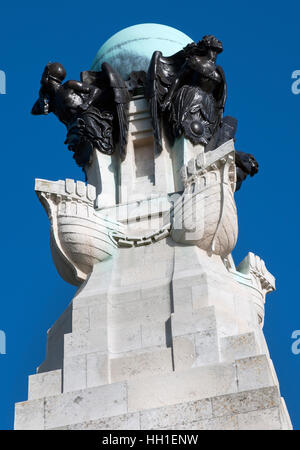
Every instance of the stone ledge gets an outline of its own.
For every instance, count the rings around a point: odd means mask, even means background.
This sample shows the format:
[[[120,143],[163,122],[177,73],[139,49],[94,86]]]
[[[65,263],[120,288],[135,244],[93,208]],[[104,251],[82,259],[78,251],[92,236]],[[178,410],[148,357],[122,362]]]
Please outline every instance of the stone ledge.
[[[211,404],[211,416],[199,420],[216,419],[225,416],[232,416],[262,409],[280,408],[281,422],[285,421],[284,428],[289,428],[287,414],[281,403],[278,387],[272,375],[268,359],[265,354],[252,357],[245,358],[228,363],[219,363],[197,367],[186,370],[156,375],[135,377],[125,381],[53,395],[38,400],[34,399],[16,405],[16,429],[35,429],[52,428],[68,426],[72,424],[83,423],[131,413],[140,413],[153,417],[164,414],[163,410],[167,409],[169,415],[174,417],[166,427],[171,427],[179,424],[178,417],[182,417],[181,409],[186,409],[186,404],[193,405],[200,405],[202,400],[208,399]],[[43,374],[43,380],[53,376],[57,382],[60,371],[55,371],[51,375],[47,373]],[[217,426],[218,420],[207,424],[200,423],[199,426]],[[254,415],[249,415],[250,426],[254,421]],[[236,418],[223,423],[236,423]],[[170,354],[170,349],[160,349],[164,352]],[[269,414],[276,421],[273,411]],[[195,406],[191,406],[190,415]],[[239,423],[243,423],[243,415]]]
[[[168,405],[186,402],[193,400],[198,400],[209,397],[220,395],[226,391],[227,394],[237,392],[236,369],[234,364],[230,364],[218,363],[220,364],[199,367],[179,372],[173,372],[169,374],[131,380],[127,381],[128,389],[128,412],[134,412]]]
[[[45,398],[33,400],[16,404],[15,413],[15,429],[31,429],[35,430],[42,429],[50,429],[67,426],[73,424],[111,417],[127,413],[127,387],[125,383],[115,383],[112,384],[70,392]]]
[[[62,394],[64,395],[50,397],[45,400],[45,407],[44,411],[45,417],[45,428],[51,428],[99,419],[127,413],[127,391],[125,383],[115,383],[98,387]]]
[[[139,413],[131,413],[96,420],[88,421],[62,427],[55,428],[55,430],[140,430],[140,418]]]
[[[258,410],[256,409],[272,408],[279,405],[280,397],[278,386],[271,386],[240,392],[235,394],[223,395],[212,398],[212,408],[214,417],[236,414]]]
[[[282,413],[282,401],[277,387],[269,387],[223,396],[209,398],[151,409],[133,413],[127,413],[115,416],[92,420],[56,428],[62,430],[140,430],[172,430],[231,430],[286,429],[291,429],[287,422],[286,411]],[[221,404],[222,414],[218,416],[217,403]],[[225,403],[230,408],[224,408]]]

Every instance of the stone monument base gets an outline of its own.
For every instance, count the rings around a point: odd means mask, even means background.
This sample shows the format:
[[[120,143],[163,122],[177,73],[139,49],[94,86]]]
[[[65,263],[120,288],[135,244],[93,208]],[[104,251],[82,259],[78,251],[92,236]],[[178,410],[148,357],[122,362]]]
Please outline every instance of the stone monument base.
[[[215,255],[210,256],[195,246],[180,246],[168,238],[154,244],[124,249],[111,259],[96,265],[88,279],[79,289],[71,304],[48,332],[47,355],[37,374],[29,377],[28,401],[16,404],[15,429],[98,429],[102,430],[179,429],[292,429],[284,401],[281,397],[277,379],[262,330],[264,294],[255,284],[254,272],[261,286],[265,285],[268,272],[260,273],[252,265],[259,260],[250,253],[238,270],[230,263]]]

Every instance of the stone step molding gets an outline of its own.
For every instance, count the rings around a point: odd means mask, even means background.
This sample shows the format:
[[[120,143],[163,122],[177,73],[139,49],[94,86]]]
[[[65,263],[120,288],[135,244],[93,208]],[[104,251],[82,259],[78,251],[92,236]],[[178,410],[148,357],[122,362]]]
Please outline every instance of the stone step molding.
[[[229,270],[217,254],[207,259],[207,253],[195,246],[174,246],[172,238],[168,237],[152,245],[122,249],[118,258],[97,264],[65,312],[48,333],[47,355],[37,374],[30,376],[29,383],[28,401],[16,405],[15,429],[267,429],[292,429],[289,417],[279,392],[278,382],[263,334],[255,304],[258,288],[250,276],[241,273],[241,283],[237,271]],[[260,263],[261,270],[266,274],[265,266]],[[157,267],[152,267],[153,257]],[[130,267],[126,266],[129,257]]]
[[[40,379],[31,380],[31,390],[33,397],[27,401],[16,405],[16,420],[15,429],[155,429],[286,429],[291,429],[291,425],[287,417],[284,403],[280,396],[278,387],[274,386],[271,371],[261,370],[269,367],[266,356],[262,355],[260,357],[244,358],[231,363],[211,365],[169,374],[131,380],[61,394],[57,389],[58,372],[54,372],[51,379],[41,378],[42,374],[37,375]],[[41,393],[43,397],[35,397],[44,382],[45,384]],[[247,370],[250,366],[252,375],[250,380]],[[50,396],[45,396],[46,383]],[[51,385],[53,392],[49,391]]]

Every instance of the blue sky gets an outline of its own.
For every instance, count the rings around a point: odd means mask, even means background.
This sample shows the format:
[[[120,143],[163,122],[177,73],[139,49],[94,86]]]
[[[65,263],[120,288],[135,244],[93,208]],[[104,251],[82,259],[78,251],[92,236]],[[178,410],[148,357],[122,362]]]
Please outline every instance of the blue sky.
[[[233,255],[237,264],[250,250],[261,256],[277,280],[277,291],[268,296],[266,304],[265,334],[285,399],[295,428],[300,429],[299,383],[300,355],[294,355],[291,350],[291,332],[300,329],[299,262],[299,186],[298,163],[300,152],[300,96],[291,93],[292,71],[300,69],[299,36],[300,3],[295,1],[283,2],[242,1],[184,2],[176,0],[172,2],[151,1],[73,2],[60,1],[58,5],[41,6],[41,2],[7,2],[1,5],[0,48],[0,70],[5,71],[7,79],[7,95],[0,95],[0,144],[2,160],[1,181],[1,273],[0,330],[5,331],[7,339],[7,355],[0,355],[0,429],[12,429],[14,402],[27,400],[28,377],[45,358],[46,332],[66,307],[74,295],[75,288],[65,283],[57,273],[52,262],[49,247],[49,222],[34,192],[35,177],[53,180],[69,178],[83,179],[83,175],[64,145],[65,130],[55,117],[32,117],[30,111],[38,92],[40,75],[47,61],[60,61],[66,66],[68,79],[78,79],[80,71],[88,69],[99,47],[113,34],[121,29],[138,23],[155,22],[178,28],[198,42],[204,34],[215,34],[223,43],[224,51],[218,60],[225,70],[228,86],[226,113],[238,118],[236,149],[255,154],[260,164],[259,174],[246,182],[236,196],[239,218],[239,240]]]

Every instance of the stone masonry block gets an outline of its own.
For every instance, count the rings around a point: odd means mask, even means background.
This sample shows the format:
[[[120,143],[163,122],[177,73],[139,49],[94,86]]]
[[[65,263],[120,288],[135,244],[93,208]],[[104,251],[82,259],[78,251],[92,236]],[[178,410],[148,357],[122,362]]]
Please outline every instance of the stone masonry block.
[[[88,330],[90,326],[89,315],[89,308],[87,307],[80,307],[82,308],[73,309],[72,314],[72,332],[84,331]]]
[[[221,395],[212,399],[213,416],[217,417],[222,416],[242,413],[267,408],[272,408],[278,406],[280,401],[280,395],[277,387],[268,387],[236,393],[237,394]]]
[[[45,400],[45,428],[55,428],[88,421],[101,419],[107,417],[123,414],[127,413],[127,398],[126,387],[124,383],[115,383],[107,385],[73,392],[64,393],[58,396],[54,396],[50,397]]]
[[[166,297],[170,296],[170,292],[171,286],[170,288],[170,283],[162,282],[160,283],[155,280],[155,281],[146,284],[142,284],[141,289],[141,295],[143,299],[151,298],[157,296]]]
[[[79,355],[67,357],[64,358],[63,383],[63,391],[68,392],[82,389],[86,388],[87,384],[87,369],[86,356],[85,354]]]
[[[77,424],[67,426],[65,429],[70,430],[140,430],[140,422],[139,413],[134,413],[132,414],[126,414],[105,418],[100,419],[92,421],[88,421]]]
[[[223,303],[224,298],[223,291],[221,296],[219,292],[219,296],[216,302],[218,306],[215,305],[217,327],[218,331],[219,338],[229,336],[235,335],[239,333],[239,325],[236,319],[236,313],[233,305],[230,307],[225,305],[225,302]]]
[[[161,281],[166,279],[166,277],[170,276],[170,272],[172,267],[171,264],[172,263],[165,262],[161,263],[153,264],[151,266],[147,267],[140,266],[132,267],[129,265],[121,280],[121,286],[127,286],[136,284],[137,280],[141,283],[154,280],[159,280]]]
[[[141,417],[141,429],[147,430],[148,429],[160,429],[162,428],[169,429],[179,423],[182,424],[188,424],[194,421],[198,421],[202,419],[209,418],[212,416],[212,408],[210,398],[196,401],[184,403],[143,411],[140,413]]]
[[[114,327],[109,329],[109,348],[110,352],[117,354],[119,353],[126,352],[138,349],[140,349],[142,344],[141,331],[141,324],[136,324],[138,325],[134,325],[123,327]]]
[[[289,415],[284,398],[282,397],[281,396],[280,403],[280,416],[283,430],[292,430],[293,428],[292,422],[291,421]]]
[[[252,389],[256,389],[260,388],[274,385],[272,373],[270,368],[269,361],[266,355],[257,356],[236,360],[237,372],[238,383],[238,387],[239,391],[246,391]]]
[[[144,378],[140,378],[128,381],[128,411],[131,412],[170,405],[187,401],[198,400],[208,397],[220,395],[226,391],[227,394],[237,392],[237,386],[235,372],[235,368],[233,364],[218,364],[216,365],[204,366],[191,369],[180,372],[173,372],[169,374]]]
[[[194,286],[193,285],[191,289],[192,293],[192,306],[194,310],[200,309],[204,307],[208,306],[208,298],[209,300],[208,291],[208,287],[206,283],[205,283]]]
[[[161,321],[166,320],[169,318],[171,311],[171,301],[169,297],[161,296],[154,296],[151,298],[144,299],[137,301],[115,305],[111,305],[109,311],[109,317],[110,323],[114,326],[123,326],[134,323],[145,324],[155,321]]]
[[[171,317],[172,328],[172,332],[173,336],[181,336],[186,334],[190,334],[216,328],[216,321],[214,307],[206,307],[199,310],[188,313],[182,314],[176,314],[176,311]]]
[[[140,289],[122,288],[115,288],[110,291],[110,301],[115,305],[129,302],[138,301],[141,299],[141,291]]]
[[[62,373],[61,369],[56,370],[38,374],[36,374],[29,376],[28,396],[28,400],[31,400],[49,396],[52,395],[56,395],[62,392]]]
[[[196,357],[195,342],[194,334],[190,334],[192,335],[176,336],[173,339],[173,347],[174,367],[176,371],[185,370],[193,367],[195,362]]]
[[[98,352],[99,353],[90,353],[86,355],[87,375],[86,373],[87,379],[87,387],[93,387],[107,384],[109,381],[109,376],[108,359],[107,354]]]
[[[178,430],[238,430],[238,419],[236,415],[232,415],[204,420],[196,421],[188,423],[181,423],[176,425],[171,429]]]
[[[239,430],[278,430],[282,429],[282,424],[281,424],[279,408],[275,406],[274,408],[252,411],[247,413],[239,414],[238,416]]]
[[[103,328],[107,326],[107,304],[96,304],[89,306],[89,323],[90,329],[101,328]]]
[[[15,406],[15,417],[14,430],[40,430],[44,429],[44,399],[36,399],[30,401],[18,403]]]
[[[107,329],[103,327],[104,328],[97,328],[86,331],[79,332],[66,334],[64,338],[64,349],[65,357],[69,357],[78,355],[88,353],[99,351],[105,351],[107,348]]]
[[[181,272],[174,273],[174,275],[172,281],[173,290],[175,293],[178,289],[189,288],[193,288],[193,287],[201,285],[201,279],[203,278],[201,272],[198,271],[200,270],[196,268],[189,268],[191,263],[187,260],[185,264],[186,264],[185,270]],[[206,303],[205,306],[207,306]]]
[[[150,324],[142,324],[141,326],[142,342],[142,347],[165,346],[167,341],[166,336],[166,323],[164,320],[163,322],[159,321],[160,322],[153,322]]]
[[[246,333],[233,336],[224,337],[220,339],[220,348],[222,361],[233,361],[236,359],[244,358],[257,355],[259,352],[258,346],[256,342],[255,333]]]
[[[173,297],[174,311],[179,314],[189,312],[187,313],[192,313],[192,288],[190,287],[181,287],[183,288],[173,289]]]
[[[195,333],[195,345],[196,359],[194,365],[200,366],[200,365],[217,363],[220,359],[219,352],[217,329],[210,329],[208,330],[202,331]]]
[[[161,349],[158,349],[154,351],[117,358],[110,360],[110,370],[112,383],[113,382],[125,380],[135,377],[157,375],[172,371],[173,367],[171,349],[169,348],[165,348]]]
[[[200,428],[197,424],[192,424],[192,428],[190,429],[197,430],[202,430],[200,429],[207,430],[238,430],[238,420],[237,416],[231,415],[229,416],[225,416],[211,419],[202,421],[203,422],[199,424]]]
[[[88,307],[94,305],[99,305],[99,304],[103,305],[107,303],[107,293],[105,292],[101,292],[94,291],[94,292],[89,294],[83,295],[83,293],[73,298],[72,304],[73,310],[75,309],[79,309],[83,307]]]

